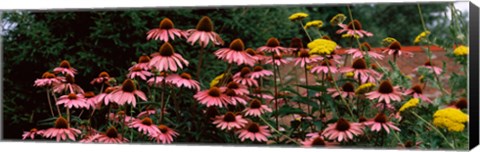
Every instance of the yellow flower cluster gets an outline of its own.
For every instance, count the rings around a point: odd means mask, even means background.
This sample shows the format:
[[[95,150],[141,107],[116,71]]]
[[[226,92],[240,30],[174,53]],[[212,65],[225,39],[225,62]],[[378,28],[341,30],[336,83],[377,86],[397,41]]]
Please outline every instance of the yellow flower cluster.
[[[289,20],[294,21],[302,20],[303,19],[309,16],[308,14],[301,12],[296,13],[292,14],[289,18]]]
[[[398,40],[395,40],[397,39],[390,37],[388,37],[382,40],[382,44],[385,48],[386,47],[390,46],[390,44]]]
[[[224,74],[223,72],[221,75],[219,75],[212,80],[210,84],[210,87],[216,86],[221,80],[222,78],[223,80]]]
[[[359,86],[355,91],[356,94],[363,94],[368,92],[375,87],[375,84],[368,82],[370,83],[365,83]]]
[[[319,20],[312,20],[314,21],[307,22],[305,26],[304,25],[304,29],[307,29],[311,27],[320,28],[323,26],[323,21]]]
[[[347,17],[343,14],[340,14],[342,13],[336,15],[330,20],[330,24],[333,25],[337,25],[344,22],[345,21]]]
[[[309,49],[310,49],[309,54],[329,55],[330,54],[336,49],[337,45],[337,43],[333,41],[325,39],[317,39],[311,42],[307,45]]]
[[[419,101],[419,99],[417,98],[412,98],[403,105],[402,106],[399,110],[399,112],[401,112],[405,111],[405,110],[410,108],[415,107],[418,105]]]
[[[468,55],[469,51],[469,48],[463,45],[461,45],[457,47],[453,52],[454,55],[457,56],[464,56]]]
[[[418,43],[428,36],[431,32],[429,31],[425,31],[423,32],[418,35],[417,36],[414,40],[414,44],[417,44]]]
[[[446,109],[441,109],[434,113],[433,117],[433,124],[438,127],[442,128],[446,128],[449,131],[455,132],[459,132],[463,131],[465,127],[464,123],[468,122],[468,115],[463,113],[461,110],[454,108],[444,108]]]
[[[347,77],[353,77],[354,75],[354,73],[352,72],[348,72],[344,75]]]
[[[350,34],[342,34],[342,36],[340,37],[345,38],[352,38],[352,37],[356,39],[359,39],[361,37],[357,34],[352,34],[354,35]]]

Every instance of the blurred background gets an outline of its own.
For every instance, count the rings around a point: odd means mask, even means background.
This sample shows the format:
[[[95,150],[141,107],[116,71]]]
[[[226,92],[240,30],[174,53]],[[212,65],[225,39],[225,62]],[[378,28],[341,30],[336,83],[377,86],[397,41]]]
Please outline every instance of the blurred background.
[[[297,23],[289,22],[288,17],[292,14],[298,12],[304,12],[311,15],[303,21],[321,20],[325,23],[323,28],[334,41],[341,40],[341,35],[334,34],[338,27],[329,26],[328,22],[335,14],[342,13],[348,16],[347,7],[343,5],[313,6],[268,6],[216,8],[180,8],[158,9],[153,8],[108,10],[66,10],[44,11],[17,11],[1,12],[1,18],[3,46],[2,50],[3,58],[3,94],[2,98],[3,126],[2,134],[4,139],[20,139],[23,132],[37,126],[37,121],[49,118],[49,110],[44,90],[33,86],[34,81],[42,76],[43,72],[50,71],[64,59],[69,60],[73,67],[79,71],[75,81],[86,91],[95,89],[88,83],[102,71],[108,71],[110,75],[123,80],[133,62],[137,61],[139,56],[144,54],[148,55],[158,50],[160,44],[155,41],[146,41],[146,31],[158,27],[159,23],[163,18],[168,17],[175,23],[175,27],[184,30],[195,28],[198,21],[202,16],[209,16],[214,23],[216,32],[220,34],[225,42],[225,46],[210,48],[208,52],[213,52],[222,47],[227,47],[232,39],[241,38],[245,43],[246,47],[256,48],[264,45],[269,37],[277,37],[281,42],[283,46],[288,46],[292,37],[303,38],[305,46],[308,39]],[[361,22],[364,30],[374,33],[374,36],[366,39],[373,47],[381,47],[381,40],[386,37],[394,37],[404,45],[413,45],[414,38],[423,30],[416,4],[403,3],[393,4],[380,3],[382,4],[355,4],[351,5],[353,17]],[[430,3],[421,3],[422,12],[428,27],[439,41],[447,36],[450,14],[448,6],[450,3]],[[173,42],[174,47],[189,61],[196,62],[197,58],[198,47],[192,47],[183,40]],[[207,59],[213,62],[203,70],[208,78],[201,81],[207,83],[218,74],[219,69],[223,69],[227,66],[221,61],[215,62],[214,56],[210,55]],[[468,3],[464,2],[454,4],[464,12],[461,17],[464,22],[468,22]],[[188,69],[195,69],[196,65],[191,65]]]

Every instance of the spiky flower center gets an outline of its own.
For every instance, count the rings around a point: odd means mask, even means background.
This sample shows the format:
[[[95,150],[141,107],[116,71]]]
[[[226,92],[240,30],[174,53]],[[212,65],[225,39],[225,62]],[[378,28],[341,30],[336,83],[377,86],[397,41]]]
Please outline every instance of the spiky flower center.
[[[355,19],[348,24],[348,28],[354,30],[352,29],[358,30],[362,30],[362,26],[360,22],[357,20]]]
[[[249,67],[243,67],[240,72],[240,76],[243,77],[244,77],[251,72],[251,71]]]
[[[109,127],[106,132],[106,136],[110,138],[118,138],[118,133],[116,128],[112,126],[113,127]]]
[[[184,79],[190,80],[191,79],[191,75],[187,73],[183,72],[185,73],[183,73],[179,76]]]
[[[263,70],[263,67],[261,66],[255,66],[254,69],[255,72],[258,72]]]
[[[68,127],[68,123],[66,119],[62,117],[61,117],[57,118],[57,119],[54,124],[54,127],[58,129],[67,129]]]
[[[271,37],[273,38],[268,39],[267,44],[266,42],[266,46],[271,47],[276,47],[280,46],[280,43],[277,38]]]
[[[239,89],[240,88],[239,84],[233,81],[232,81],[227,84],[227,88],[232,89]]]
[[[345,92],[354,92],[355,91],[354,86],[352,83],[348,82],[346,83],[342,86],[342,90]]]
[[[172,21],[168,18],[165,18],[160,22],[159,27],[160,29],[164,29],[168,30],[169,29],[173,29],[174,27],[174,25]]]
[[[213,24],[210,18],[206,16],[205,16],[201,18],[196,27],[196,30],[200,31],[209,32],[213,31],[214,27],[213,28]]]
[[[128,79],[127,79],[123,82],[122,86],[122,90],[125,92],[134,92],[136,89],[136,87],[133,81],[134,80]]]
[[[228,122],[235,122],[236,121],[236,117],[234,113],[230,112],[228,112],[224,115],[223,120],[223,121]]]
[[[352,68],[357,69],[366,69],[367,67],[367,65],[364,59],[358,59],[354,61],[352,65]]]
[[[231,97],[236,96],[236,94],[234,90],[230,89],[227,88],[225,91],[225,93],[226,95]]]
[[[416,85],[411,88],[412,89],[414,93],[421,94],[423,93],[423,90],[421,86],[420,85]]]
[[[249,125],[247,129],[249,133],[250,132],[253,133],[258,133],[260,130],[260,128],[258,124],[254,123],[253,123]]]
[[[389,46],[389,49],[396,50],[401,50],[401,44],[397,41],[392,42]]]
[[[346,120],[344,118],[340,118],[337,122],[336,126],[336,130],[341,131],[345,131],[350,129],[350,123]]]
[[[68,95],[68,99],[73,100],[77,99],[77,95],[75,93],[71,93]]]
[[[161,56],[168,57],[172,56],[174,53],[174,49],[172,45],[168,42],[165,43],[161,46],[159,51]]]
[[[146,117],[147,118],[143,118],[141,122],[143,125],[149,126],[153,124],[153,122],[150,118]]]
[[[89,92],[85,92],[84,95],[85,98],[91,98],[95,96],[94,92],[90,91]]]
[[[245,48],[243,41],[240,39],[238,38],[233,41],[231,43],[229,47],[231,49],[237,51],[243,51],[245,50],[244,46]]]
[[[290,48],[296,48],[298,49],[303,48],[303,44],[301,39],[299,38],[292,38],[290,45]]]
[[[246,53],[250,55],[250,56],[254,56],[258,53],[254,52],[256,51],[251,48],[247,48],[246,51]]]
[[[143,55],[139,57],[138,63],[148,63],[150,61],[150,57],[146,55]]]
[[[99,76],[100,77],[110,77],[108,73],[104,71],[100,73]]]
[[[312,146],[324,146],[325,145],[325,141],[320,137],[316,137],[312,142]]]
[[[359,121],[360,123],[365,122],[368,120],[363,116],[362,115],[359,119]]]
[[[371,49],[371,45],[367,42],[363,42],[365,43],[362,43],[360,48],[364,51],[370,51]]]
[[[428,61],[424,63],[424,66],[432,66],[433,64],[429,61]]]
[[[256,99],[252,99],[250,103],[250,108],[253,109],[257,109],[261,107],[261,105],[262,105],[260,100]]]
[[[75,82],[74,76],[73,78],[71,75],[66,75],[65,78],[66,82],[72,84],[76,83]]]
[[[35,128],[33,128],[29,131],[32,132],[37,132],[37,129]]]
[[[55,74],[49,72],[45,72],[44,74],[43,72],[42,78],[55,78]]]
[[[303,48],[299,53],[299,57],[303,58],[307,58],[311,56],[310,55],[308,51],[307,50],[303,50]]]
[[[467,99],[463,98],[459,99],[456,103],[455,106],[460,109],[468,108],[468,104]]]
[[[104,92],[107,94],[112,92],[116,89],[112,87],[111,87],[107,87]]]
[[[135,72],[139,72],[143,71],[143,69],[137,66],[133,67],[132,71]]]
[[[385,123],[389,120],[388,119],[384,113],[381,113],[377,114],[377,115],[374,119],[375,122],[381,123]]]
[[[167,133],[169,128],[168,126],[164,125],[159,125],[158,128],[163,134]]]
[[[65,60],[61,61],[61,62],[59,67],[66,68],[71,68],[71,67],[70,63],[66,60]]]
[[[331,65],[329,61],[322,61],[321,64],[321,66],[330,66]]]
[[[321,37],[321,39],[330,40],[332,39],[328,36],[326,35],[325,35]]]
[[[117,114],[117,115],[122,116],[123,116],[127,113],[125,111],[121,110],[122,111],[118,111]]]
[[[278,60],[282,59],[282,56],[277,54],[274,54],[274,58],[273,56],[274,60]]]
[[[378,92],[382,93],[383,94],[388,94],[393,92],[393,90],[394,92],[393,87],[390,81],[386,80],[382,82],[379,87]]]
[[[215,97],[219,97],[221,93],[220,89],[217,87],[213,87],[209,89],[208,94],[210,96]]]

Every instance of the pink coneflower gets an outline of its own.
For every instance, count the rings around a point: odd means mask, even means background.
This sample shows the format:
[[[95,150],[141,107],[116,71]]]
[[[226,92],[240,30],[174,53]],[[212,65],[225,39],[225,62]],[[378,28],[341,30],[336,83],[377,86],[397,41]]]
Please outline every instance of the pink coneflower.
[[[59,67],[54,68],[53,72],[57,73],[56,74],[60,73],[66,76],[66,75],[70,75],[70,76],[74,77],[75,74],[77,74],[77,70],[76,69],[71,67],[70,63],[66,60],[64,60],[60,63]]]
[[[330,95],[331,93],[333,98],[334,98],[338,96],[342,96],[340,97],[345,98],[349,97],[352,98],[355,96],[355,88],[353,84],[349,82],[346,82],[337,92],[337,89],[335,88],[328,88],[327,90]]]
[[[336,144],[326,141],[322,136],[319,136],[315,137],[307,139],[306,140],[301,142],[304,148],[305,147],[327,147],[335,145]]]
[[[149,86],[153,86],[158,87],[163,85],[164,81],[165,78],[165,82],[168,86],[169,85],[173,77],[169,77],[169,76],[170,75],[165,72],[160,72],[158,76],[151,77],[147,82],[147,83]]]
[[[63,81],[60,83],[54,83],[53,87],[53,91],[56,93],[64,93],[65,91],[69,91],[69,93],[81,93],[83,94],[84,92],[82,88],[76,84],[75,85],[75,81],[74,77],[70,76],[71,75],[66,75],[65,78],[59,78]]]
[[[140,118],[147,117],[156,113],[157,110],[155,108],[149,107],[144,111],[140,112],[137,116],[137,118]]]
[[[124,123],[125,125],[129,125],[136,120],[138,120],[133,117],[129,116],[128,117],[125,113],[125,111],[121,111],[117,112],[117,114],[113,113],[108,114],[108,119],[114,122],[119,123]]]
[[[91,107],[93,109],[100,109],[100,107],[98,103],[100,103],[97,100],[97,96],[95,96],[94,92],[90,91],[89,92],[85,92],[83,95],[83,96],[85,100],[85,104],[87,105],[86,109],[89,109]],[[101,106],[101,103],[100,104]]]
[[[173,137],[175,137],[179,135],[179,133],[178,133],[172,129],[165,125],[158,125],[158,129],[161,131],[156,136],[152,136],[155,140],[157,143],[168,144],[172,143],[173,141]]]
[[[158,28],[152,29],[147,32],[147,40],[153,39],[156,40],[160,40],[166,42],[170,41],[169,40],[169,39],[174,40],[176,36],[177,37],[183,38],[187,38],[187,34],[183,31],[179,29],[174,28],[174,23],[168,18],[164,18],[160,23]]]
[[[399,56],[401,56],[405,54],[410,57],[413,57],[414,54],[410,52],[408,52],[402,51],[400,42],[396,41],[395,41],[391,43],[387,48],[383,50],[383,53],[387,53],[389,55],[394,55],[394,57]]]
[[[133,66],[128,69],[130,71],[134,70],[132,69],[135,68],[139,68],[145,71],[151,70],[150,69],[149,63],[150,61],[150,57],[146,55],[143,55],[139,57],[138,63],[137,63]]]
[[[133,67],[127,75],[127,77],[131,79],[136,79],[134,78],[139,77],[143,80],[146,80],[148,76],[149,77],[153,75],[151,72],[141,69],[143,68],[137,67]]]
[[[90,140],[93,141],[108,144],[114,144],[127,142],[130,141],[126,138],[125,138],[120,134],[118,132],[116,128],[112,126],[113,127],[109,127],[105,133],[101,133],[93,136]]]
[[[351,35],[358,35],[359,37],[363,37],[365,36],[370,37],[374,35],[370,32],[363,30],[362,27],[361,23],[357,20],[355,19],[352,21],[347,25],[342,23],[338,24],[342,29],[337,30],[336,33],[338,34],[345,33]]]
[[[256,88],[255,87],[250,95],[254,97],[261,98],[265,100],[272,100],[274,97],[271,95],[264,93],[264,91],[259,87]]]
[[[337,73],[338,71],[337,67],[333,65],[331,61],[329,60],[325,60],[323,61],[318,65],[312,68],[310,71],[315,74],[322,74],[333,73]]]
[[[233,81],[234,81],[241,84],[248,86],[253,86],[257,87],[258,86],[258,82],[250,76],[252,75],[251,71],[249,67],[243,67],[240,72],[236,73],[233,77]]]
[[[187,40],[187,42],[191,44],[193,46],[195,42],[199,41],[200,46],[204,48],[211,42],[215,45],[222,45],[225,43],[224,42],[219,35],[215,32],[214,31],[214,27],[212,22],[210,18],[206,16],[203,16],[199,21],[195,29],[186,30],[189,36]]]
[[[418,98],[423,99],[421,100],[429,103],[433,103],[432,102],[429,98],[424,95],[423,96],[423,91],[422,86],[421,86],[417,84],[410,88],[411,89],[406,90],[404,94],[407,95],[411,95],[415,98]]]
[[[22,140],[25,140],[27,138],[31,138],[33,140],[35,137],[35,135],[43,135],[44,131],[42,130],[38,130],[35,128],[33,128],[29,131],[25,131],[22,136]]]
[[[228,103],[232,105],[237,105],[237,103],[239,103],[245,105],[247,104],[246,97],[242,96],[236,94],[234,90],[230,89],[227,88],[223,93],[224,94],[229,98],[230,98],[229,102]]]
[[[304,49],[304,46],[302,40],[299,38],[294,37],[293,39],[292,37],[289,48],[290,49],[293,56],[296,56],[298,52],[302,49]]]
[[[252,99],[250,102],[250,103],[249,107],[247,107],[242,111],[245,112],[245,116],[255,116],[259,117],[262,114],[266,112],[272,112],[272,109],[270,108],[266,105],[262,105],[261,101],[257,99]]]
[[[385,101],[388,105],[390,102],[391,101],[401,101],[401,97],[402,93],[398,91],[399,86],[393,87],[390,81],[388,80],[384,80],[386,81],[381,82],[379,86],[378,90],[370,92],[365,94],[367,97],[368,98],[372,100],[374,99],[378,99],[378,102]]]
[[[363,51],[357,48],[353,48],[346,50],[347,55],[348,54],[351,54],[353,58],[363,58],[365,54],[368,54],[368,56],[374,59],[377,59],[381,60],[385,57],[384,56],[378,53],[372,51],[371,48],[370,44],[367,42],[365,42],[361,44],[360,47],[361,49],[362,47]]]
[[[242,142],[246,140],[244,139],[250,139],[248,140],[255,141],[264,142],[268,141],[268,137],[271,136],[269,129],[268,131],[268,126],[260,126],[259,124],[252,122],[250,123],[242,129],[235,132],[239,135],[238,136]]]
[[[281,55],[283,53],[288,53],[288,49],[280,46],[280,43],[277,38],[271,37],[273,38],[268,39],[268,40],[265,46],[259,47],[257,50],[260,52],[274,53],[278,55]]]
[[[121,89],[118,87],[107,87],[104,92],[101,93],[96,96],[97,100],[97,104],[102,102],[103,100],[104,104],[104,105],[108,105],[110,103],[116,103],[115,101],[111,100],[112,93],[111,95],[111,93],[116,90]]]
[[[318,56],[311,56],[307,50],[303,49],[301,49],[298,54],[299,54],[297,58],[294,59],[295,65],[300,65],[300,67],[304,67],[313,62],[316,62],[323,59],[322,57]]]
[[[347,141],[353,139],[354,135],[357,136],[363,134],[362,125],[359,123],[351,123],[344,119],[345,118],[340,118],[337,122],[333,124],[329,124],[327,128],[324,131],[324,136],[331,140],[336,140],[340,142],[345,141]]]
[[[288,61],[282,58],[282,55],[275,54],[273,57],[274,58],[270,58],[264,63],[269,64],[273,64],[279,66],[283,65],[288,63]]]
[[[354,78],[359,78],[362,83],[370,82],[374,83],[378,80],[375,80],[381,76],[382,75],[374,70],[368,68],[366,63],[364,59],[356,59],[353,63],[351,67],[343,67],[338,70],[343,73],[353,72],[354,74]]]
[[[273,75],[273,72],[272,71],[263,69],[263,67],[261,66],[255,66],[254,69],[254,71],[250,73],[251,78],[255,79],[264,77]]]
[[[57,84],[61,83],[62,80],[61,77],[56,77],[55,74],[49,72],[45,72],[45,74],[44,72],[41,79],[39,79],[35,80],[34,85],[34,86],[39,87],[49,87],[55,84]]]
[[[255,62],[255,59],[249,54],[245,51],[244,44],[242,40],[240,39],[236,39],[231,42],[229,48],[222,48],[218,50],[214,53],[218,58],[225,61],[230,64],[235,63],[240,66],[240,65],[245,64],[245,65],[254,66]]]
[[[257,62],[261,62],[259,63],[263,62],[269,58],[266,56],[265,55],[263,52],[258,52],[254,50],[251,48],[247,48],[246,50],[246,54],[247,53]]]
[[[108,84],[109,80],[111,79],[110,76],[107,72],[104,71],[100,73],[97,78],[95,78],[89,83],[93,85],[94,84]]]
[[[59,105],[63,104],[65,107],[70,109],[73,107],[78,108],[76,109],[84,108],[88,109],[89,107],[89,105],[87,105],[86,101],[83,95],[81,94],[69,93],[71,94],[61,96],[58,100],[56,104]]]
[[[146,101],[147,99],[145,94],[141,91],[136,89],[136,87],[133,81],[134,80],[128,79],[124,81],[121,87],[121,89],[118,89],[112,92],[111,95],[111,100],[115,101],[118,105],[124,105],[125,103],[132,104],[133,107],[137,106],[136,105],[136,100],[137,100],[135,96],[139,97],[141,100]]]
[[[323,137],[323,131],[318,131],[320,132],[314,132],[306,134],[306,137],[312,139],[312,138]],[[295,118],[300,120],[302,119],[299,118]]]
[[[149,63],[149,66],[154,68],[160,71],[172,71],[174,72],[178,70],[176,69],[183,69],[184,65],[188,66],[189,62],[183,58],[180,54],[174,52],[174,49],[172,45],[168,42],[166,42],[160,47],[159,52],[154,52],[156,53],[151,54],[152,58]]]
[[[81,131],[77,129],[73,128],[70,128],[68,122],[63,117],[59,117],[55,122],[54,127],[48,129],[43,132],[43,137],[47,138],[51,138],[56,137],[56,140],[57,142],[61,140],[67,140],[67,138],[74,141],[76,140],[76,136],[81,133]]]
[[[468,108],[468,102],[466,98],[461,98],[456,101],[451,102],[447,107],[455,108],[458,109],[462,110],[463,109]]]
[[[175,85],[179,88],[184,87],[195,90],[200,91],[200,85],[198,81],[192,79],[191,75],[189,73],[183,72],[183,73],[179,75],[175,74],[172,74],[167,77],[167,79],[170,83]]]
[[[224,94],[222,94],[220,89],[217,87],[212,87],[208,90],[200,91],[195,94],[194,97],[194,98],[202,104],[206,105],[207,107],[214,106],[222,107],[227,106],[227,105],[230,101],[229,97]]]
[[[390,133],[390,129],[397,130],[395,131],[400,131],[400,129],[394,125],[393,124],[393,123],[388,120],[387,116],[383,113],[378,113],[375,118],[366,122],[365,121],[365,125],[367,125],[371,127],[371,131],[374,131],[379,132],[383,129],[384,130],[388,133]]]
[[[140,132],[147,135],[152,136],[157,136],[160,131],[157,127],[149,117],[144,117],[146,118],[140,119],[142,120],[138,119],[133,120],[133,122],[128,126],[132,128],[137,128],[139,132]]]
[[[414,69],[415,73],[416,72],[421,68],[425,68],[429,70],[435,74],[438,75],[440,75],[442,72],[443,71],[442,68],[435,66],[429,61],[428,61],[426,62],[425,63],[425,64]]]
[[[395,106],[390,103],[389,103],[377,102],[379,103],[375,103],[374,106],[375,107],[379,109],[377,110],[383,111],[385,106],[386,109],[384,110],[388,110],[392,112],[395,112],[396,110]]]
[[[235,129],[239,129],[245,126],[248,122],[248,121],[243,118],[242,115],[237,115],[231,112],[227,112],[225,115],[217,116],[215,117],[215,121],[213,121],[213,125],[214,123],[218,129],[219,128],[223,130],[227,129],[228,130]]]
[[[233,90],[237,95],[241,95],[240,96],[249,94],[248,88],[246,86],[233,81],[232,81],[228,83],[226,87],[220,87],[221,91],[223,92],[227,90],[228,89]]]

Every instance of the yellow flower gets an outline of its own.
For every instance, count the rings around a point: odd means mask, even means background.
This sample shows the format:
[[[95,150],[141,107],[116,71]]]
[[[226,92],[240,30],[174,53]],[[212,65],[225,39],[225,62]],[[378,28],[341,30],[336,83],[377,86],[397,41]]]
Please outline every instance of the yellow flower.
[[[415,38],[414,43],[415,44],[419,43],[421,41],[428,36],[431,32],[429,31],[425,31],[421,33]]]
[[[354,35],[350,34],[342,34],[342,36],[340,37],[345,38],[352,38],[352,37],[356,39],[359,39],[361,37],[357,34],[352,34]]]
[[[309,49],[310,49],[309,54],[313,54],[326,55],[331,54],[336,48],[337,47],[337,43],[333,41],[325,39],[317,39],[311,42],[307,45]]]
[[[382,44],[385,48],[386,47],[390,46],[390,44],[397,41],[396,39],[391,37],[388,37],[382,40]]]
[[[312,20],[314,21],[307,22],[305,26],[304,25],[304,29],[307,29],[311,27],[321,28],[323,25],[323,21],[319,20]]]
[[[336,15],[330,20],[330,24],[333,25],[337,25],[344,22],[345,21],[347,17],[343,14],[340,13]]]
[[[468,122],[468,115],[463,113],[461,110],[454,108],[444,108],[446,109],[441,109],[436,111],[433,116],[433,124],[438,127],[442,128],[446,128],[448,131],[459,132],[463,131],[465,126],[464,123]]]
[[[354,75],[354,73],[352,72],[348,72],[344,75],[347,77],[353,77]]]
[[[302,20],[303,19],[309,16],[308,14],[301,12],[296,13],[292,14],[289,18],[289,20],[294,21]]]
[[[308,65],[307,66],[307,70],[311,70],[313,67],[314,66]]]
[[[355,90],[356,95],[357,94],[363,94],[368,92],[375,87],[375,84],[371,83],[365,83],[361,85]]]
[[[419,99],[417,98],[412,98],[403,105],[402,106],[399,110],[401,112],[402,112],[407,109],[417,106],[419,102]]]
[[[469,48],[463,45],[461,45],[457,47],[453,52],[454,55],[457,56],[464,56],[468,55],[469,51]]]
[[[212,80],[210,84],[210,87],[216,86],[220,81],[222,78],[223,80],[224,74],[222,73],[223,74],[219,75]]]

